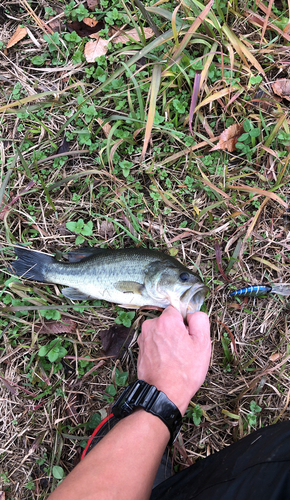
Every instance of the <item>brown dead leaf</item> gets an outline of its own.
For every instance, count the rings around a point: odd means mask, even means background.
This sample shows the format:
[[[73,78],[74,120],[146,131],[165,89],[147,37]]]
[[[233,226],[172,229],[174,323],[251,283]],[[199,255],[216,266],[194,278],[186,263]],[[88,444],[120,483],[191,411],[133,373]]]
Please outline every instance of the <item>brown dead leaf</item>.
[[[67,140],[66,141],[66,136],[64,133],[62,142],[58,149],[56,154],[61,154],[69,152],[69,144]]]
[[[107,330],[101,331],[100,333],[103,349],[106,355],[112,357],[112,359],[119,357],[120,353],[122,355],[129,345],[132,340],[134,333],[134,329],[130,334],[130,328],[126,327],[122,325],[113,325]]]
[[[269,358],[269,360],[273,362],[277,361],[280,357],[280,354],[279,353],[276,353],[272,354]]]
[[[54,16],[50,16],[48,23],[53,32],[57,32],[56,31],[60,33],[61,31],[61,23],[59,18],[55,19],[54,20]]]
[[[110,134],[111,126],[109,123],[107,123],[103,125],[104,120],[100,119],[102,118],[97,118],[97,121],[102,128],[103,131],[106,137],[108,138],[109,132]]]
[[[135,40],[136,41],[140,41],[140,38],[138,33],[136,29],[133,29],[128,31],[123,34],[121,34],[112,39],[113,44],[114,43],[125,43],[129,41],[131,41],[130,40],[129,36]],[[152,29],[147,27],[148,28],[144,28],[144,31],[145,39],[151,38],[154,34],[154,33]]]
[[[92,28],[95,27],[98,23],[98,21],[94,19],[85,17],[84,19],[83,17],[83,22],[88,26]]]
[[[95,34],[95,37],[99,38],[98,32],[105,27],[105,24],[101,21],[95,21],[91,19],[87,18],[85,18],[84,20],[80,21],[76,20],[70,23],[67,23],[66,26],[69,32],[77,31],[75,32],[81,37],[87,37],[91,36]],[[87,22],[83,22],[86,20],[85,19],[89,21]]]
[[[0,491],[0,500],[5,500],[5,492],[4,491]]]
[[[8,42],[6,49],[7,47],[7,49],[13,46],[21,40],[27,35],[27,31],[25,27],[22,27],[19,25],[16,30],[15,32]]]
[[[55,20],[55,14],[51,16],[49,16],[49,19],[47,23],[54,33],[56,31],[60,33],[62,31],[64,31],[64,27],[62,24],[62,16],[58,17]],[[54,11],[55,11],[57,15],[59,15],[63,13],[63,8],[56,6],[54,6]]]
[[[209,151],[220,150],[218,149],[224,150],[228,150],[226,151],[233,152],[235,149],[235,145],[239,137],[242,135],[243,131],[243,126],[238,124],[234,124],[229,127],[222,132],[219,138],[219,142]]]
[[[101,57],[99,56],[105,55],[108,49],[108,41],[101,38],[100,38],[96,41],[91,40],[85,44],[84,54],[87,62],[95,62],[96,57]]]
[[[273,92],[279,96],[284,98],[290,101],[290,79],[278,79],[272,84],[272,88]]]
[[[99,6],[99,0],[87,0],[87,6],[90,11],[94,11],[95,9],[95,7]]]
[[[113,223],[105,220],[100,224],[99,232],[100,236],[105,237],[111,238],[115,233],[115,231]]]
[[[48,321],[41,325],[35,325],[35,332],[39,334],[48,334],[52,333],[56,334],[61,333],[71,333],[75,330],[76,326],[76,322],[71,319],[63,316],[61,320],[55,321]]]

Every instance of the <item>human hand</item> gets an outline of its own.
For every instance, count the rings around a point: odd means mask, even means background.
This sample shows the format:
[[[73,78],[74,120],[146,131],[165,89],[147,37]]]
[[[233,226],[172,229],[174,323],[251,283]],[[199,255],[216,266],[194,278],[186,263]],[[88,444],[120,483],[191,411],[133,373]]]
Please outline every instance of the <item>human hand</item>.
[[[142,332],[138,339],[139,353],[137,366],[138,378],[143,380],[165,393],[170,400],[177,406],[183,415],[187,408],[190,400],[204,382],[210,361],[211,349],[209,320],[207,314],[200,312],[192,313],[187,315],[188,327],[185,326],[181,314],[172,306],[168,306],[158,318],[145,321],[142,326]]]

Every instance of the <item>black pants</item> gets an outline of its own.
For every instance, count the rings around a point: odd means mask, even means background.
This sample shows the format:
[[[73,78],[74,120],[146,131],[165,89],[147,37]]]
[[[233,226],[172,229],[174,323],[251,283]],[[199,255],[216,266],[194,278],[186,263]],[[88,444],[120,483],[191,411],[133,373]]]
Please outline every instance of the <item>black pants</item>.
[[[260,429],[221,451],[202,460],[164,481],[152,490],[150,500],[188,500],[192,499],[201,500],[290,500],[290,420],[281,423]]]

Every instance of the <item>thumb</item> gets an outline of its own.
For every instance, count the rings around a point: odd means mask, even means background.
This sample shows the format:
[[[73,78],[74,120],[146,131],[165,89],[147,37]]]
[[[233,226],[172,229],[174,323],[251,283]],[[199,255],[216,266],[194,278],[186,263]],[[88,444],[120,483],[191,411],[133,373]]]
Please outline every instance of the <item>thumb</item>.
[[[202,312],[197,312],[193,313],[187,313],[187,320],[188,324],[189,334],[194,342],[205,344],[205,345],[210,344],[210,325],[208,315]]]

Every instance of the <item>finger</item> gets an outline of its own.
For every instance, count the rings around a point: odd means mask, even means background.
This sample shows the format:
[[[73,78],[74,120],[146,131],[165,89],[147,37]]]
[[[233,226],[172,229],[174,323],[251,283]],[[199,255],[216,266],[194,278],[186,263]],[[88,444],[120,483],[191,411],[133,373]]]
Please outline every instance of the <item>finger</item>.
[[[187,319],[189,330],[189,334],[193,339],[194,341],[205,342],[210,342],[210,325],[208,315],[202,312],[191,313],[187,314]]]
[[[160,317],[159,315],[159,320],[162,316],[162,320],[167,321],[174,321],[175,323],[178,322],[182,325],[184,326],[184,323],[183,318],[181,314],[176,308],[171,305],[169,305],[162,313]]]

